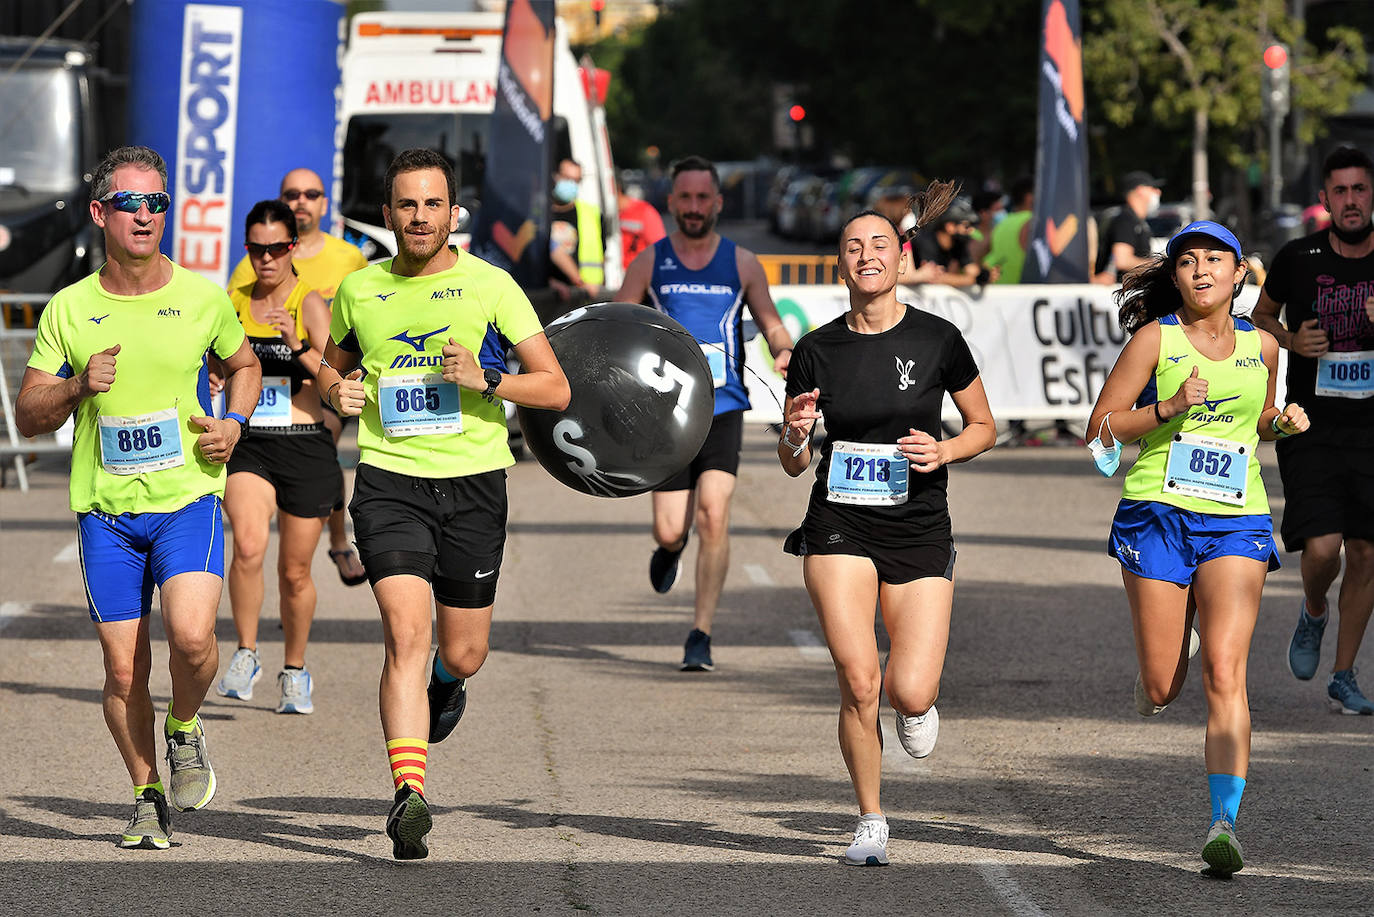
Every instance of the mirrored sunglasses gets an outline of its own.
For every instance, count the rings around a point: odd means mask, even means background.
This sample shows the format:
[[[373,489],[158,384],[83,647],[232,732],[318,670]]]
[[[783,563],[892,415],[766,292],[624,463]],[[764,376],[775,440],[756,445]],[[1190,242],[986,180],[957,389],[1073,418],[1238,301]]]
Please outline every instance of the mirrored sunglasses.
[[[141,207],[146,206],[150,213],[157,214],[166,212],[170,205],[170,195],[166,192],[139,192],[123,190],[112,192],[99,199],[100,203],[108,205],[121,212],[130,213],[137,213]]]
[[[261,258],[270,253],[273,257],[280,257],[291,251],[297,245],[297,239],[289,242],[276,242],[264,244],[259,243],[245,242],[244,247],[250,256]]]

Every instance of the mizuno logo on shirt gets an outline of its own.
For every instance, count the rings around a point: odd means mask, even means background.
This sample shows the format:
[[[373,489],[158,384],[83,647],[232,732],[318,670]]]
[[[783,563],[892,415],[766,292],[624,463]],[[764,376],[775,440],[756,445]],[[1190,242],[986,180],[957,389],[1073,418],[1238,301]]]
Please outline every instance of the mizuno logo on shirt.
[[[390,364],[390,369],[405,369],[423,367],[437,367],[442,365],[443,359],[442,355],[416,356],[408,354],[400,354]]]
[[[376,297],[384,302],[392,296],[394,296],[396,291],[392,291],[387,293],[380,293],[376,294]]]
[[[670,283],[668,284],[660,284],[659,289],[661,295],[684,294],[725,295],[733,296],[736,292],[731,286],[719,284],[685,283]]]
[[[910,374],[914,366],[914,360],[903,361],[900,357],[896,357],[896,364],[899,374],[898,387],[900,391],[904,391],[915,383],[911,377]]]
[[[460,298],[462,292],[461,288],[446,288],[443,290],[437,290],[432,292],[431,299],[436,300]]]
[[[92,316],[88,320],[98,325],[102,322],[104,318],[108,317],[110,313],[106,313],[106,314],[99,317]]]
[[[1203,403],[1209,413],[1215,413],[1221,404],[1233,400],[1237,399],[1241,396],[1237,395],[1214,400],[1204,399]]]
[[[1174,364],[1178,364],[1178,361],[1182,360],[1184,355],[1180,355],[1178,356],[1166,356],[1166,359],[1170,362]]]
[[[404,332],[398,333],[389,340],[395,340],[410,345],[417,352],[423,352],[428,338],[447,330],[450,326],[443,326],[443,327],[430,332],[418,334],[413,337]]]

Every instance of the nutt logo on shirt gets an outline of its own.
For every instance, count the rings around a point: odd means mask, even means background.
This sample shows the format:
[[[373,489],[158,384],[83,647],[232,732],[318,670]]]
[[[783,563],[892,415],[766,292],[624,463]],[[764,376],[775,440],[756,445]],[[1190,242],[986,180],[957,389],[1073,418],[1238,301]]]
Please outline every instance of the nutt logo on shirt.
[[[431,293],[431,300],[440,300],[460,298],[462,290],[461,288],[446,288],[443,290],[436,290]]]
[[[181,310],[175,308],[167,307],[168,308],[159,309],[157,313],[160,316],[164,316],[179,317],[181,314]]]

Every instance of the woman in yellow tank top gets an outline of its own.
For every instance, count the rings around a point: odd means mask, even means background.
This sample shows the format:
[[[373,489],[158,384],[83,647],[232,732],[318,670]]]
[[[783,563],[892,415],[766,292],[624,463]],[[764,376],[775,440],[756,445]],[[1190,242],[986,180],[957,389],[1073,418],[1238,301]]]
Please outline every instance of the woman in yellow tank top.
[[[1164,253],[1127,274],[1117,295],[1121,326],[1132,335],[1107,380],[1089,422],[1095,463],[1104,474],[1114,473],[1122,442],[1141,441],[1139,456],[1129,472],[1109,539],[1109,553],[1119,560],[1132,615],[1139,669],[1135,689],[1137,710],[1144,716],[1156,715],[1179,694],[1199,641],[1191,623],[1197,616],[1208,715],[1204,753],[1213,815],[1201,855],[1214,873],[1229,875],[1244,865],[1234,826],[1248,768],[1251,730],[1246,689],[1247,660],[1266,573],[1279,565],[1256,453],[1257,443],[1307,430],[1306,412],[1296,403],[1281,411],[1274,405],[1278,345],[1272,336],[1232,313],[1233,298],[1246,273],[1240,243],[1226,227],[1207,220],[1188,225],[1170,240]]]
[[[227,577],[238,646],[216,688],[221,696],[249,701],[262,670],[258,653],[258,628],[263,599],[263,567],[272,516],[276,513],[279,541],[277,570],[281,619],[285,646],[277,713],[312,713],[312,678],[305,666],[305,650],[317,599],[310,566],[320,534],[341,490],[342,480],[333,439],[323,424],[323,408],[315,382],[328,336],[329,312],[324,299],[298,278],[291,264],[297,238],[294,214],[279,200],[265,200],[253,206],[246,219],[245,244],[256,278],[228,292],[263,369],[263,391],[235,459],[229,464],[224,507],[233,529],[233,554]]]

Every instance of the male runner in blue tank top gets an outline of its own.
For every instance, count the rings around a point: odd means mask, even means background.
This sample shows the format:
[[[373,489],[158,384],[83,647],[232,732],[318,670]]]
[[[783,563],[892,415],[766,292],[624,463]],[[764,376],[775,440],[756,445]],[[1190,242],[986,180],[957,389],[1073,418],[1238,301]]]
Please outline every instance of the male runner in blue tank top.
[[[746,306],[768,345],[777,372],[785,374],[793,343],[772,301],[764,271],[756,256],[714,231],[723,203],[717,170],[709,160],[692,155],[673,164],[669,211],[677,227],[669,236],[639,254],[628,268],[616,301],[648,302],[680,323],[699,341],[711,367],[715,391],[715,419],[703,447],[687,468],[653,492],[653,534],[659,546],[650,562],[650,580],[655,590],[664,594],[672,587],[693,520],[700,539],[697,558],[694,624],[685,644],[682,671],[711,671],[710,631],[728,567],[728,520],[742,441],[742,413],[751,406],[743,377],[745,363],[742,308]]]

